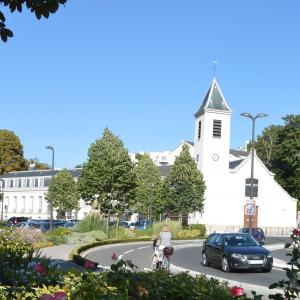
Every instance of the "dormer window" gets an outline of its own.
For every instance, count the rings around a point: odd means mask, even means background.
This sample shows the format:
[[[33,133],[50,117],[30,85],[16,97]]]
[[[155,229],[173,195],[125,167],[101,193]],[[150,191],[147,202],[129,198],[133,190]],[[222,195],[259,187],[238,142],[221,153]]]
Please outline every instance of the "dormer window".
[[[213,137],[216,138],[221,138],[221,120],[213,120]]]

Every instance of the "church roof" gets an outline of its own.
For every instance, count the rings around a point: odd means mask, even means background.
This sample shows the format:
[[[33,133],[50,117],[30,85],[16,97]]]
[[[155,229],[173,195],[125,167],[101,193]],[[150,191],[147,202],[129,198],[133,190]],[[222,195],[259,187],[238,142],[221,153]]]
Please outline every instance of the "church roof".
[[[231,112],[231,110],[225,100],[217,82],[215,78],[213,78],[213,80],[200,107],[196,113],[195,114],[196,118],[203,114],[207,109],[218,110],[224,111]]]

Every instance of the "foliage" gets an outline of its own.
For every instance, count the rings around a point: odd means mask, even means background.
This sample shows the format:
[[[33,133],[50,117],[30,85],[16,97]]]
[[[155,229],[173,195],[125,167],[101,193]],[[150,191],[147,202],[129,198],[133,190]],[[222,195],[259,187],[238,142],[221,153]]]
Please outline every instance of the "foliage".
[[[96,202],[97,207],[101,213],[107,214],[113,212],[118,212],[123,211],[130,206],[135,198],[136,177],[134,171],[134,166],[130,159],[127,149],[125,149],[123,143],[118,137],[114,135],[106,128],[101,139],[96,140],[90,147],[88,153],[88,160],[83,166],[82,173],[79,179],[79,189],[81,196],[87,203],[92,205]]]
[[[167,222],[160,222],[154,223],[152,227],[153,229],[153,234],[159,234],[164,225],[168,225],[170,228],[172,235],[172,237],[176,237],[179,230],[181,230],[182,226],[180,222],[178,221],[171,221]]]
[[[270,170],[275,173],[275,178],[279,183],[290,195],[299,200],[300,198],[300,115],[288,115],[283,117],[284,125],[279,125],[277,126],[273,125],[267,128],[263,131],[262,135],[257,137],[256,150],[258,155]],[[298,207],[300,210],[300,205],[298,202]]]
[[[35,229],[27,228],[21,228],[23,227],[13,229],[17,231],[19,236],[22,236],[22,239],[28,244],[32,246],[33,246],[34,249],[39,249],[50,245],[52,244],[48,242],[44,234],[39,231]]]
[[[115,228],[111,229],[109,232],[109,238],[127,239],[134,238],[137,236],[135,230],[131,230],[127,228],[121,227],[117,228],[119,229]]]
[[[30,12],[34,13],[37,19],[41,19],[41,17],[48,18],[50,14],[54,13],[58,10],[60,5],[64,5],[68,0],[42,0],[44,1],[38,0],[0,0],[0,4],[7,6],[12,13],[16,11],[22,12],[23,8],[27,8]],[[3,42],[6,42],[8,38],[13,37],[13,33],[10,29],[6,28],[5,19],[4,15],[0,10],[0,35]]]
[[[51,180],[48,192],[47,191],[46,197],[51,204],[57,209],[59,215],[65,218],[66,212],[71,211],[78,208],[79,201],[80,197],[78,192],[76,183],[70,172],[66,169],[63,169]]]
[[[184,239],[188,238],[195,239],[193,238],[198,238],[202,237],[203,239],[204,235],[203,237],[201,230],[193,229],[189,230],[180,230],[177,232],[177,236],[175,237]]]
[[[26,162],[23,155],[23,146],[20,141],[20,139],[16,136],[14,132],[6,130],[0,130],[0,174],[3,174],[7,172],[13,171],[17,171],[26,170]],[[1,30],[1,20],[0,22],[0,32]]]
[[[55,245],[64,244],[68,241],[68,235],[72,234],[71,233],[71,230],[67,228],[61,227],[57,227],[59,228],[55,228],[45,233],[45,235],[48,241],[49,241]]]
[[[20,286],[27,286],[30,292],[34,287],[38,287],[44,283],[51,284],[57,282],[60,275],[55,272],[55,268],[51,265],[49,259],[42,257],[40,252],[34,248],[34,246],[31,242],[31,238],[24,237],[21,230],[9,229],[0,231],[0,238],[1,242],[0,247],[0,284],[8,286],[7,292],[10,296],[18,291]]]
[[[286,254],[286,255],[291,257],[288,263],[289,267],[285,268],[287,280],[284,279],[276,283],[274,283],[269,287],[270,289],[279,288],[283,289],[283,294],[279,293],[274,294],[269,296],[270,299],[280,300],[299,299],[300,295],[300,288],[299,290],[300,281],[299,277],[300,271],[300,261],[299,263],[300,255],[300,249],[299,251],[300,243],[300,232],[298,229],[294,229],[291,235],[292,243],[286,243],[285,246],[286,250],[292,246],[292,251]]]
[[[161,211],[162,206],[161,203],[160,191],[162,183],[161,178],[161,173],[158,167],[154,163],[148,154],[138,155],[138,162],[135,167],[135,171],[137,179],[136,202],[136,210],[146,216],[150,214],[150,208],[152,217],[157,217]]]
[[[96,213],[91,213],[88,215],[82,220],[73,226],[72,231],[84,233],[84,232],[88,232],[98,230],[104,231],[106,230],[106,226],[105,222],[100,214]]]
[[[34,158],[32,159],[26,160],[27,169],[29,169],[31,164],[34,165],[34,169],[37,170],[49,170],[50,168],[50,166],[46,163],[41,163],[38,158]]]
[[[68,245],[69,244],[74,244],[87,243],[91,243],[95,241],[99,241],[107,239],[107,237],[106,233],[100,230],[93,230],[95,231],[85,232],[84,233],[78,232],[73,232],[69,235],[66,237]]]
[[[205,186],[202,173],[197,168],[195,161],[191,156],[187,145],[183,145],[180,155],[175,160],[174,164],[164,182],[162,190],[162,200],[166,211],[170,213],[175,213],[184,216],[195,211],[201,211],[203,206]]]
[[[189,224],[189,229],[191,230],[195,230],[193,229],[201,231],[201,236],[205,236],[206,234],[206,226],[203,224],[191,224],[190,226]]]

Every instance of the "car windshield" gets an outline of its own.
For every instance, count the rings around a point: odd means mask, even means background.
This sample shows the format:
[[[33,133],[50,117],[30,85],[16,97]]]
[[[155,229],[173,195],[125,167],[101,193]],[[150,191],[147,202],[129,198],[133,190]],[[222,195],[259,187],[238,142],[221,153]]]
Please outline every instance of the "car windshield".
[[[236,234],[234,235],[225,235],[224,238],[225,246],[259,246],[259,245],[255,239],[248,235],[242,235]]]

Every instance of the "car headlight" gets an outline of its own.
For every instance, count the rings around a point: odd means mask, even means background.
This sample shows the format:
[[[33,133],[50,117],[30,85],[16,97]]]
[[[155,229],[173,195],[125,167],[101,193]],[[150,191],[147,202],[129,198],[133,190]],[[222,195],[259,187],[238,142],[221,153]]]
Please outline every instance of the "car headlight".
[[[234,253],[230,255],[232,256],[230,257],[237,259],[245,260],[245,258],[242,254]]]
[[[267,256],[267,258],[273,258],[272,254],[270,252]]]

